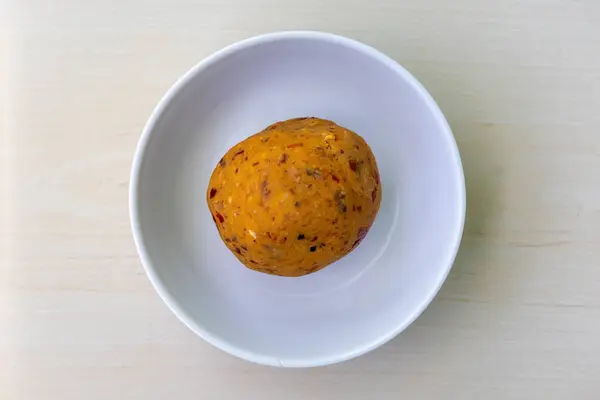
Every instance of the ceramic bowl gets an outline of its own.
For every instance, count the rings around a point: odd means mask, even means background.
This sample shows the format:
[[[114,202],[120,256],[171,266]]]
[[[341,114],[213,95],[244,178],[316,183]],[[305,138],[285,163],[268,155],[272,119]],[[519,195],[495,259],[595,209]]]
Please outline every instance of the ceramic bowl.
[[[281,367],[321,366],[347,360],[376,348],[400,333],[422,313],[441,287],[453,263],[462,235],[465,213],[465,185],[459,152],[450,128],[434,100],[417,80],[396,62],[371,47],[344,37],[318,32],[280,32],[251,38],[226,47],[199,63],[175,83],[158,104],[144,128],[133,162],[130,191],[130,211],[134,239],[144,268],[161,298],[185,325],[208,342],[229,353],[252,362]],[[222,243],[207,207],[204,195],[212,169],[231,146],[277,121],[306,115],[329,119],[363,136],[374,152],[380,171],[383,195],[380,211],[369,234],[352,253],[317,273],[298,278],[272,276],[246,269]]]

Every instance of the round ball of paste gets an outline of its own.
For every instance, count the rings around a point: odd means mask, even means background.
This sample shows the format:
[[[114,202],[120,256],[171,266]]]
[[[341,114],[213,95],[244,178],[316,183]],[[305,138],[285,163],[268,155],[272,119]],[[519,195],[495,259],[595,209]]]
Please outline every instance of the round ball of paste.
[[[207,203],[220,235],[226,245],[245,266],[254,270],[274,275],[294,277],[313,273],[338,260],[356,248],[370,229],[380,206],[382,190],[375,158],[369,146],[359,135],[330,121],[316,118],[297,118],[275,123],[231,148],[220,161],[212,173],[207,191]]]

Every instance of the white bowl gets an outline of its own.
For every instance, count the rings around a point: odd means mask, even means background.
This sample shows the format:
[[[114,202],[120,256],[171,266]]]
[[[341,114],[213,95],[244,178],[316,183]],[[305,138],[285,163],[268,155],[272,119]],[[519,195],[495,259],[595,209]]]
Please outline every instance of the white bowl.
[[[134,160],[130,188],[130,212],[135,243],[148,276],[164,302],[192,331],[222,350],[252,362],[283,367],[303,367],[325,365],[347,360],[376,348],[400,333],[422,313],[440,288],[449,271],[459,247],[465,215],[465,183],[458,149],[448,124],[431,96],[405,69],[379,51],[348,38],[317,32],[282,32],[255,37],[230,46],[205,59],[177,81],[156,107],[143,131]],[[345,258],[314,274],[294,279],[272,276],[247,269],[229,252],[219,237],[204,199],[211,171],[228,148],[273,122],[299,116],[314,116],[331,120],[362,135],[372,148],[379,166],[384,197],[375,224],[361,245]]]

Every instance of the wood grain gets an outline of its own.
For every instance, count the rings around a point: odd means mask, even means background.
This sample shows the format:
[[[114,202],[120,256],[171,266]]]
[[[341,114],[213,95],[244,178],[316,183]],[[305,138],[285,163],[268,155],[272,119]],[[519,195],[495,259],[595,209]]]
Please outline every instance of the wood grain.
[[[465,399],[598,399],[600,390],[600,38],[600,3],[594,1],[540,0],[477,1],[313,0],[129,0],[125,1],[15,0],[0,7],[0,111],[2,175],[0,250],[2,291],[0,299],[0,398],[8,400],[61,399],[361,399],[366,398]],[[406,66],[433,94],[453,127],[463,157],[468,189],[468,218],[463,244],[452,273],[436,300],[413,326],[388,345],[357,360],[325,368],[306,370],[280,370],[247,364],[215,350],[185,329],[158,299],[141,269],[130,235],[127,207],[128,176],[134,149],[147,115],[174,80],[199,60],[228,43],[259,33],[298,28],[332,31],[359,39],[384,51]]]

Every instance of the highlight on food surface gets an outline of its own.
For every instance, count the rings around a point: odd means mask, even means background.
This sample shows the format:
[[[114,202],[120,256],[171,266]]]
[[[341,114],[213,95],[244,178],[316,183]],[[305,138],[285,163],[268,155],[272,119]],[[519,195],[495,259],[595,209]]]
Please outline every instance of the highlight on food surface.
[[[380,206],[382,191],[376,160],[369,146],[361,136],[328,120],[306,117],[277,122],[232,147],[218,163],[211,176],[207,190],[208,206],[221,237],[226,245],[245,266],[254,270],[274,275],[294,277],[313,273],[340,259],[356,248],[366,235],[374,221]]]

